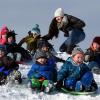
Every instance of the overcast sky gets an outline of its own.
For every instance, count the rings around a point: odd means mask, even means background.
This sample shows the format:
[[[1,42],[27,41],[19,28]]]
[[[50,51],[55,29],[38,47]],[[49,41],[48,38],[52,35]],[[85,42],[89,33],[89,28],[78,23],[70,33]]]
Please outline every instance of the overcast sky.
[[[9,29],[14,29],[17,34],[17,42],[22,38],[27,35],[27,32],[32,29],[32,28],[36,23],[40,25],[41,33],[43,35],[47,34],[48,32],[49,25],[54,15],[54,11],[58,8],[60,7],[63,8],[65,13],[72,15],[81,19],[85,21],[86,25],[85,29],[84,27],[85,34],[86,32],[86,37],[84,41],[80,43],[80,46],[85,49],[85,48],[89,47],[90,44],[92,40],[95,36],[100,36],[100,0],[0,0],[0,30],[3,25],[7,25]],[[60,32],[59,37],[58,39],[53,38],[53,40],[49,42],[52,42],[55,46],[53,47],[55,47],[57,51],[58,49],[61,44],[65,39],[62,32]]]

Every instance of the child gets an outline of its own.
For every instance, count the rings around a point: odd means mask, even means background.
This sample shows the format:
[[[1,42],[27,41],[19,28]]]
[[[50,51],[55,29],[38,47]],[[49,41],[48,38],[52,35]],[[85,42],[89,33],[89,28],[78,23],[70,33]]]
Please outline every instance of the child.
[[[91,71],[92,71],[97,74],[100,74],[100,37],[99,36],[94,38],[92,43],[89,49],[88,48],[85,54],[85,61],[88,62],[89,62],[88,65]]]
[[[31,81],[31,88],[36,88],[42,91],[44,91],[44,89],[49,85],[44,86],[45,81],[49,81],[46,83],[50,84],[48,83],[51,82],[54,76],[53,73],[53,68],[51,66],[47,66],[47,55],[45,54],[46,53],[40,50],[38,50],[35,55],[36,59],[36,61],[32,66],[32,67],[28,73],[28,77]]]
[[[89,68],[85,65],[87,64],[83,63],[84,59],[84,52],[80,49],[82,48],[74,48],[74,50],[72,52],[72,56],[69,58],[68,59],[63,65],[59,72],[58,71],[57,81],[56,88],[59,89],[62,87],[63,84],[65,88],[72,91],[80,91],[78,92],[83,91],[95,91],[97,89],[97,85],[94,80],[93,75],[89,70]],[[64,81],[64,85],[63,83]]]
[[[34,55],[35,52],[37,48],[37,41],[40,37],[41,36],[39,26],[40,25],[36,24],[35,25],[32,30],[33,31],[29,31],[28,33],[29,35],[23,38],[23,39],[17,44],[21,46],[24,42],[25,43],[27,44],[27,49],[30,53]]]
[[[21,74],[18,70],[19,66],[15,61],[8,56],[6,56],[6,51],[5,46],[0,45],[0,85],[5,84],[8,78],[10,77],[14,77],[14,80],[18,81],[20,84],[22,82],[21,78]]]
[[[47,41],[42,39],[38,41],[38,47],[37,45],[38,49],[39,49],[45,52],[48,58],[47,62],[47,66],[48,65],[54,68],[55,69],[54,72],[53,72],[55,77],[52,77],[55,79],[53,81],[55,82],[56,81],[57,73],[57,68],[56,63],[58,62],[62,62],[63,63],[66,61],[62,59],[57,57],[53,54],[51,49],[53,48],[52,45]]]
[[[13,31],[9,31],[7,34],[6,39],[7,37],[7,43],[5,44],[7,49],[7,55],[10,55],[8,56],[13,57],[11,58],[18,62],[23,62],[32,60],[31,59],[31,55],[27,52],[28,51],[18,45],[16,42],[16,36],[17,34]]]
[[[84,40],[85,36],[85,34],[83,30],[83,27],[85,27],[85,25],[84,21],[83,21],[78,18],[71,15],[65,14],[62,8],[58,8],[58,10],[57,8],[54,14],[54,18],[53,18],[51,23],[49,27],[49,31],[47,35],[43,36],[44,39],[49,40],[53,38],[54,37],[56,37],[57,38],[59,34],[59,30],[60,31],[64,32],[64,36],[68,38],[64,41],[64,42],[59,49],[61,52],[68,52],[66,53],[71,54],[71,52],[76,45],[77,44]]]

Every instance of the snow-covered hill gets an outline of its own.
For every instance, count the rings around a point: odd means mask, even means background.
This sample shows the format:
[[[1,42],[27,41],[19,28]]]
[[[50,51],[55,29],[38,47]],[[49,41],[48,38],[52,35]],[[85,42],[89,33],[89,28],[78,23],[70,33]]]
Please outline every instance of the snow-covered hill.
[[[99,100],[100,98],[100,75],[94,75],[95,79],[99,86],[98,93],[98,94],[89,95],[85,96],[81,95],[82,96],[73,96],[68,94],[60,93],[54,93],[49,95],[45,94],[41,94],[43,95],[39,94],[30,92],[32,91],[28,88],[27,84],[28,82],[27,77],[27,73],[29,70],[31,66],[32,65],[20,65],[20,69],[19,70],[21,71],[23,79],[23,83],[21,85],[13,84],[10,83],[3,86],[0,86],[0,100],[56,100],[54,99],[59,100]],[[67,59],[68,56],[64,53],[65,54],[60,54],[60,52],[58,56],[64,59]],[[57,64],[58,68],[59,69],[62,64],[60,63]]]

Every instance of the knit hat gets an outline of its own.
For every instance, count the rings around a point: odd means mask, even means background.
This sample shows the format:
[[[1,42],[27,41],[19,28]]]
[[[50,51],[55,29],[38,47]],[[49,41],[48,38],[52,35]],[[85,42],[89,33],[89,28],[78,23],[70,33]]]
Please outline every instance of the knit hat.
[[[50,43],[48,43],[48,41],[42,39],[40,40],[39,40],[37,44],[37,48],[41,49],[43,47],[50,47]]]
[[[64,17],[64,13],[62,9],[63,8],[60,8],[56,9],[56,10],[54,14],[54,18],[55,17],[59,16]]]
[[[6,35],[7,34],[9,30],[8,30],[7,26],[3,26],[5,27],[2,27],[0,34],[2,35]]]
[[[47,56],[45,52],[41,50],[37,50],[35,54],[35,59],[44,58],[48,59],[47,58]]]
[[[95,42],[99,44],[100,46],[100,37],[99,36],[94,38],[92,43]]]
[[[76,46],[72,52],[72,56],[76,55],[76,54],[80,53],[84,54],[83,50],[81,48],[77,47]]]
[[[15,36],[17,35],[14,30],[13,31],[9,31],[7,34],[6,38],[8,39],[9,37],[13,37],[13,38],[15,42],[16,38]]]
[[[41,35],[40,32],[39,26],[40,25],[36,24],[35,25],[32,29],[31,33],[34,33],[32,34],[36,33],[37,35]]]

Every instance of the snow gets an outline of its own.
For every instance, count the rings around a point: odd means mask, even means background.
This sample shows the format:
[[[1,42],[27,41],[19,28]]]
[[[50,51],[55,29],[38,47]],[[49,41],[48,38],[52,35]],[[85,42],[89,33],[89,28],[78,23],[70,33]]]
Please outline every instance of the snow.
[[[8,84],[1,86],[0,87],[0,100],[56,100],[54,99],[59,100],[99,100],[100,96],[100,75],[98,75],[94,74],[95,79],[98,84],[99,88],[97,94],[87,95],[74,96],[69,94],[60,93],[56,92],[49,95],[48,94],[38,93],[32,92],[28,86],[28,83],[27,74],[31,66],[32,65],[21,65],[20,63],[20,68],[19,70],[21,71],[23,79],[23,83],[19,85],[17,84],[8,83]],[[58,56],[64,59],[67,59],[68,55],[65,54],[67,53],[58,53]],[[62,64],[63,63],[57,63],[58,69],[59,69]]]

